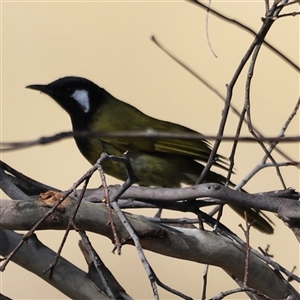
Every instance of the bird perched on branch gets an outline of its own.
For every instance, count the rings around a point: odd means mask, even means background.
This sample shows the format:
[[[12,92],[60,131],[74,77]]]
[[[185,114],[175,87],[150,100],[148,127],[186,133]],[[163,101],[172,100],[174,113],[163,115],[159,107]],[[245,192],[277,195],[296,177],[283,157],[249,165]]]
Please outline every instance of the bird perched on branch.
[[[195,140],[179,139],[153,138],[149,139],[141,137],[135,138],[113,138],[109,137],[101,138],[74,137],[78,148],[84,157],[92,164],[98,160],[102,152],[117,156],[122,156],[124,152],[128,151],[130,160],[134,173],[140,179],[139,184],[145,186],[179,187],[183,184],[194,185],[204,167],[200,162],[207,163],[211,150],[209,143],[198,133],[184,126],[156,119],[146,115],[134,107],[117,99],[106,91],[87,79],[76,77],[65,77],[45,85],[35,84],[26,87],[46,94],[55,100],[70,116],[74,132],[85,131],[100,132],[133,131],[152,130],[173,133],[195,133],[199,134],[200,139]],[[124,181],[128,177],[125,168],[120,162],[110,161],[104,161],[103,168],[105,173]],[[248,221],[255,220],[254,227],[265,233],[272,233],[274,228],[256,211],[247,207]],[[221,175],[209,170],[204,181],[224,184],[227,180]],[[227,171],[226,158],[216,155],[214,165]],[[242,216],[245,208],[230,206]]]

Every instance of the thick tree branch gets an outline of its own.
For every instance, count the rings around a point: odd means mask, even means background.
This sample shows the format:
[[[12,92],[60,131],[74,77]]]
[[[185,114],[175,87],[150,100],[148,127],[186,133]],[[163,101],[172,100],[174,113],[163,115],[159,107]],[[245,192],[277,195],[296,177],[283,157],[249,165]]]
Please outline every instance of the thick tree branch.
[[[15,263],[35,274],[72,299],[109,299],[106,295],[100,292],[97,287],[86,275],[87,274],[63,258],[61,256],[53,274],[52,280],[49,280],[49,275],[43,272],[49,265],[52,261],[55,254],[53,251],[44,245],[33,235],[24,246],[14,255],[13,260]],[[1,241],[0,246],[0,253],[3,257],[10,253],[19,242],[22,237],[22,235],[13,232],[9,230],[0,230],[0,237]],[[18,222],[22,222],[22,218],[20,215]],[[35,202],[31,201],[32,205]]]
[[[204,198],[202,205],[210,203],[215,204],[222,204],[226,203],[233,204],[243,207],[250,207],[256,209],[264,210],[280,214],[280,218],[287,222],[300,223],[300,202],[293,199],[298,199],[300,195],[292,190],[286,190],[291,192],[290,195],[287,193],[282,196],[282,192],[278,191],[280,197],[276,197],[276,192],[263,194],[249,194],[233,190],[216,183],[206,183],[200,185],[175,189],[167,188],[153,188],[132,186],[122,195],[122,199],[133,199],[146,202],[155,200],[160,201],[180,201]],[[85,198],[88,201],[99,201],[104,194],[103,188],[98,189],[89,190]],[[112,195],[119,190],[119,185],[109,187],[110,192]],[[290,196],[293,200],[287,197]],[[206,198],[212,198],[211,200]]]
[[[201,263],[214,265],[222,268],[241,280],[243,279],[244,273],[245,249],[228,238],[216,234],[211,232],[201,231],[197,229],[176,228],[171,226],[154,224],[146,220],[142,217],[126,213],[127,217],[140,239],[141,245],[145,249],[176,258],[184,259]],[[272,297],[285,297],[293,292],[300,300],[300,296],[291,287],[287,286],[286,282],[262,261],[251,253],[250,257],[248,285]],[[12,229],[27,230],[49,209],[34,201],[20,201],[2,200],[1,203],[3,219],[4,220],[1,224],[1,228]],[[94,232],[105,236],[113,240],[112,233],[110,227],[107,223],[108,220],[107,211],[104,204],[92,203],[84,201],[81,205],[75,220],[76,226],[81,229]],[[68,223],[69,218],[75,206],[75,201],[67,201],[65,205],[65,213],[56,211],[51,218],[46,219],[41,225],[39,229],[65,229]],[[113,212],[114,221],[119,235],[124,243],[132,244],[132,241],[121,222]]]

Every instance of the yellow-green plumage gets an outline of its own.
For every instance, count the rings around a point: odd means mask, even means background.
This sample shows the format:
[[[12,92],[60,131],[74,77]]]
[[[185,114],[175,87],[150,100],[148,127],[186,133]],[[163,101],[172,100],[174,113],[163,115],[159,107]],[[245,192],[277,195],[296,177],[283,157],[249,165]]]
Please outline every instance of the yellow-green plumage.
[[[154,139],[140,138],[91,138],[75,137],[76,144],[85,158],[93,165],[104,151],[111,155],[122,156],[124,152],[128,151],[132,167],[135,174],[139,179],[139,184],[146,186],[178,187],[182,184],[194,185],[204,167],[200,162],[207,162],[211,151],[208,143],[198,132],[201,139],[197,140],[173,139],[158,138]],[[74,131],[83,131],[104,132],[153,130],[174,133],[197,133],[190,129],[180,125],[156,119],[146,115],[134,107],[115,98],[110,94],[87,79],[75,77],[66,77],[57,80],[47,85],[32,85],[28,87],[45,93],[52,97],[57,103],[67,111],[71,118]],[[111,161],[106,161],[103,166],[104,172],[121,180],[126,180],[127,176],[123,164]],[[257,212],[247,207],[248,221],[257,220],[253,226],[266,233],[273,233],[271,225]],[[226,179],[221,175],[209,170],[204,181],[208,182],[225,183]],[[226,161],[224,157],[217,155],[214,165],[223,169],[227,170]],[[243,216],[243,208],[232,206],[233,209]]]
[[[77,138],[77,145],[82,153],[91,164],[95,163],[103,151],[111,155],[122,156],[125,151],[128,151],[132,166],[136,176],[140,179],[139,184],[147,186],[179,187],[181,183],[194,184],[203,168],[200,164],[196,163],[193,159],[198,159],[202,161],[207,161],[210,153],[210,149],[207,142],[203,140],[194,141],[175,139],[158,139],[136,138],[99,138],[90,140],[81,145],[81,140]],[[157,120],[146,115],[132,106],[118,100],[109,94],[107,94],[106,99],[103,103],[100,110],[94,114],[87,129],[91,131],[107,132],[114,131],[135,131],[153,129],[159,131],[178,133],[196,133],[196,132],[182,126],[168,122]],[[125,181],[127,175],[123,165],[117,162],[107,161],[103,167],[105,172],[110,175]],[[221,178],[216,173],[216,181],[219,182]]]

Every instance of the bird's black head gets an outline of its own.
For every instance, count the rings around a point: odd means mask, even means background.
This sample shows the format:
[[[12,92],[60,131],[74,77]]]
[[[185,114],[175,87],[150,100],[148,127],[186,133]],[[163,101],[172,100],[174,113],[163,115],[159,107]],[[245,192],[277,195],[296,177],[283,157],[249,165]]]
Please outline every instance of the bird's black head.
[[[73,122],[75,120],[79,121],[90,117],[100,106],[105,100],[106,91],[95,84],[91,81],[84,78],[76,77],[65,77],[57,80],[49,84],[45,85],[30,85],[26,88],[37,90],[48,95],[54,99],[58,104],[68,112]]]

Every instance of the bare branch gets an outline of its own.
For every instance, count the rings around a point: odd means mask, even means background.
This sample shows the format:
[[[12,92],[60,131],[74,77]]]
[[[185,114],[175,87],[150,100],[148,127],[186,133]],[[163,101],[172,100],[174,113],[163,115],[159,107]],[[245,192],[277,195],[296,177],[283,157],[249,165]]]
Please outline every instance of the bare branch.
[[[14,256],[12,260],[17,264],[35,274],[60,291],[72,299],[109,299],[106,295],[99,291],[95,284],[85,275],[87,274],[66,260],[62,257],[60,257],[53,275],[53,280],[49,280],[49,276],[43,272],[51,262],[55,253],[50,249],[39,241],[34,234],[28,241],[26,245],[20,249]],[[1,241],[0,254],[4,256],[8,255],[16,246],[22,238],[22,235],[13,232],[9,230],[0,230]],[[33,204],[35,202],[29,201]]]
[[[254,30],[243,24],[231,18],[227,17],[223,14],[218,12],[215,10],[211,8],[209,8],[209,9],[211,13],[224,20],[246,31],[254,36],[258,35]],[[290,59],[284,55],[283,55],[281,51],[277,50],[276,48],[266,41],[263,41],[264,45],[272,51],[286,62],[294,69],[299,73],[300,69],[298,65]],[[202,8],[207,10],[208,8],[204,3],[196,0],[185,0],[187,1],[197,5],[198,6]],[[278,5],[278,9],[280,10],[285,6],[283,5],[288,5],[286,0],[280,5]],[[273,18],[278,16],[279,10],[274,17],[273,15]],[[296,2],[292,1],[293,2],[292,4]],[[267,11],[270,13],[270,10]]]
[[[223,136],[224,131],[230,107],[230,104],[233,92],[233,89],[238,78],[246,63],[255,49],[259,49],[260,46],[264,40],[274,21],[269,16],[278,16],[282,8],[277,8],[275,4],[274,4],[268,13],[261,28],[246,53],[242,59],[233,76],[230,82],[227,87],[227,92],[224,107],[222,111],[222,119],[221,119],[218,131],[217,136],[220,140],[216,141],[213,146],[208,160],[201,174],[196,183],[198,184],[203,182],[205,176],[210,169],[214,162],[214,158],[215,158],[219,147],[221,142],[221,137]],[[198,4],[200,3],[196,2]]]
[[[236,243],[234,243],[229,239],[211,232],[203,231],[196,229],[181,228],[154,224],[137,215],[126,214],[128,220],[139,237],[142,247],[161,254],[206,264],[211,264],[222,268],[242,280],[244,275],[244,271],[245,249]],[[249,271],[248,286],[264,293],[271,297],[283,297],[289,293],[297,293],[289,286],[270,268],[253,254],[251,252]],[[46,213],[47,209],[42,207],[34,201],[17,201],[3,200],[0,205],[5,213],[4,219],[13,218],[15,223],[7,221],[6,226],[25,230],[31,227],[37,219]],[[107,226],[107,211],[104,205],[91,203],[84,201],[81,205],[76,220],[76,227],[101,234],[113,239],[112,233],[109,226]],[[40,229],[44,229],[51,228],[62,229],[66,228],[67,222],[74,208],[75,202],[71,200],[69,206],[64,213],[60,212],[55,213],[55,218],[47,219],[41,224]],[[117,230],[121,238],[130,243],[127,231],[117,216],[113,215]],[[27,209],[20,209],[20,205],[25,208]],[[235,261],[234,265],[231,261]]]

